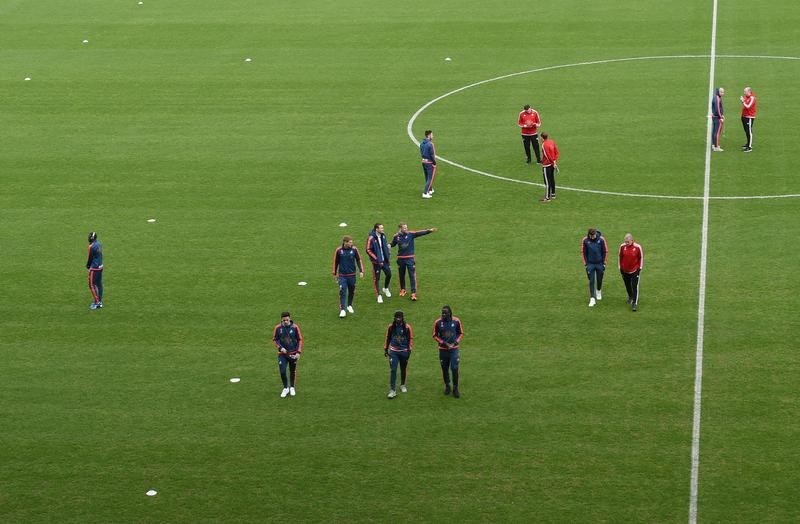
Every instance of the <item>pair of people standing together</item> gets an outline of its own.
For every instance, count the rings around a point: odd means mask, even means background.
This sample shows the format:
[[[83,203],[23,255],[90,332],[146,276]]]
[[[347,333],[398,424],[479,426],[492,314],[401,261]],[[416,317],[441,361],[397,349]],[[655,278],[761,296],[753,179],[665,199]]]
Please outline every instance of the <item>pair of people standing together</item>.
[[[746,143],[742,147],[742,151],[748,153],[752,151],[753,145],[753,128],[756,116],[757,104],[756,97],[750,86],[744,88],[743,94],[739,99],[742,106],[741,115],[741,119],[746,139]],[[724,87],[718,87],[715,92],[712,102],[711,112],[712,122],[712,151],[719,152],[724,151],[719,144],[724,122],[724,112],[722,99],[725,94]]]
[[[603,278],[608,256],[608,250],[606,242],[600,231],[594,228],[589,228],[586,236],[582,239],[581,248],[581,253],[588,280],[589,290],[589,307],[594,307],[597,301],[602,300],[602,292]],[[639,292],[639,279],[644,260],[642,246],[635,242],[632,235],[628,232],[619,248],[619,260],[618,265],[628,296],[628,303],[634,312],[638,310]]]
[[[550,202],[556,198],[556,188],[555,175],[558,171],[557,163],[559,156],[559,151],[556,144],[547,133],[542,133],[541,152],[539,140],[539,129],[541,125],[541,119],[538,112],[527,103],[519,114],[517,123],[521,130],[523,146],[526,156],[526,163],[532,163],[531,148],[535,155],[537,164],[541,164],[545,192],[544,196],[540,201],[544,203]]]

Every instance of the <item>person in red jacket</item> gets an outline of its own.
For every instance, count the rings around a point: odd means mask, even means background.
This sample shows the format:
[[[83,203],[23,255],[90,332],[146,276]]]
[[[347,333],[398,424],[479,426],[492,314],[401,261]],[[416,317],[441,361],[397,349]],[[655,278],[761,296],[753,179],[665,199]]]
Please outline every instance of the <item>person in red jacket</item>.
[[[638,308],[640,271],[643,267],[644,257],[642,247],[634,241],[632,234],[629,233],[624,236],[624,242],[620,245],[619,252],[619,268],[627,291],[628,297],[627,303],[631,305],[631,310],[635,312]]]
[[[742,104],[742,108],[741,119],[746,137],[747,142],[742,147],[743,152],[752,152],[753,136],[753,127],[756,116],[756,108],[757,104],[756,97],[751,88],[752,87],[745,87],[743,96],[739,97]]]
[[[539,148],[538,135],[538,130],[541,125],[539,113],[529,105],[526,104],[523,109],[519,114],[518,121],[518,125],[521,129],[522,140],[524,149],[526,156],[526,162],[531,164],[531,145],[535,154],[537,163],[541,164],[541,156]]]
[[[557,169],[557,161],[559,157],[559,151],[555,142],[549,138],[548,133],[542,133],[542,169],[545,188],[545,196],[539,201],[544,202],[549,202],[556,198],[555,173]]]

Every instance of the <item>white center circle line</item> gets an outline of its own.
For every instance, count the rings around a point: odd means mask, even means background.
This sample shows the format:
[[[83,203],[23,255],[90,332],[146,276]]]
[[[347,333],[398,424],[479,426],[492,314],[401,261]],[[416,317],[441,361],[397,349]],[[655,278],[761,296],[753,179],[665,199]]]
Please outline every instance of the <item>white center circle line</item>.
[[[420,146],[413,132],[413,126],[418,117],[429,107],[447,97],[481,85],[523,75],[566,68],[622,62],[668,59],[708,59],[711,55],[664,55],[656,56],[631,57],[589,61],[543,67],[499,76],[469,84],[450,91],[427,102],[414,113],[407,123],[407,135],[414,144]],[[608,191],[573,187],[560,185],[559,189],[577,192],[604,195],[643,198],[682,200],[703,200],[703,195],[665,195]],[[437,155],[438,160],[463,170],[485,177],[515,183],[543,187],[544,184],[512,178],[490,173],[469,167],[441,156]],[[715,196],[708,196],[712,200],[748,200],[794,198],[800,197],[800,194],[779,194],[775,195]],[[800,60],[800,57],[786,56],[744,55],[716,55],[717,58],[784,60]]]

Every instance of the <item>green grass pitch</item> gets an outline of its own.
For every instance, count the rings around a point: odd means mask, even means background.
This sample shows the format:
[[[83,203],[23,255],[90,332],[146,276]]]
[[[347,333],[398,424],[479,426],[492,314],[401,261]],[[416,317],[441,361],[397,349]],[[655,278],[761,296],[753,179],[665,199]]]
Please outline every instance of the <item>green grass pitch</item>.
[[[230,0],[80,0],[75,2],[2,0],[0,4],[0,297],[0,522],[686,522],[688,516],[713,1],[418,2]],[[796,522],[800,427],[797,262],[800,198],[709,200],[698,520],[710,522]],[[714,84],[727,87],[724,151],[710,157],[710,196],[799,195],[800,7],[792,0],[719,2]],[[399,298],[396,269],[390,300],[376,305],[368,277],[358,282],[355,314],[340,320],[330,259],[343,234],[353,235],[359,248],[377,220],[392,234],[403,219],[413,228],[440,228],[417,242],[420,301]],[[555,203],[540,205],[541,186],[493,179],[441,162],[434,199],[422,200],[418,151],[405,132],[413,113],[436,97],[479,81],[540,69],[462,90],[431,105],[413,122],[413,136],[434,129],[438,155],[473,169],[524,182],[540,183],[540,172],[525,164],[515,117],[524,103],[533,104],[561,151],[559,185],[584,190],[693,198],[649,198],[560,189]],[[431,325],[445,302],[464,322],[461,400],[443,396]],[[389,402],[382,336],[395,308],[404,310],[417,335],[407,393]],[[290,310],[307,338],[295,398],[279,399],[280,383],[270,338],[281,311]],[[578,244],[590,225],[604,232],[612,252],[600,306],[589,310]],[[616,266],[616,247],[630,231],[646,250],[639,313],[630,313]],[[105,248],[105,309],[90,312],[84,270],[86,233],[96,229]],[[746,84],[760,97],[754,153],[743,155],[738,96]]]

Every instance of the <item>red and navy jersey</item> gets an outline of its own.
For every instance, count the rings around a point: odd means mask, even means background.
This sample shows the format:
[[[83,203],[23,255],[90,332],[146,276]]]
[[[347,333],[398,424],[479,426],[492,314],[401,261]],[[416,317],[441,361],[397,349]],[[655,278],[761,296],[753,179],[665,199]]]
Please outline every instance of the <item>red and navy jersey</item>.
[[[382,233],[377,233],[377,231],[373,229],[369,234],[366,243],[366,252],[373,265],[383,265],[389,261],[390,253],[389,247],[385,235]]]
[[[598,230],[593,240],[586,236],[582,239],[581,248],[581,253],[584,265],[591,264],[606,264],[607,262],[608,251],[606,241]]]
[[[644,260],[642,247],[638,243],[634,242],[629,245],[625,243],[621,243],[619,250],[619,269],[625,273],[634,273],[637,271],[642,269]]]
[[[99,241],[95,241],[90,244],[88,248],[88,258],[86,268],[92,270],[101,270],[103,267],[103,253],[102,246]]]
[[[537,111],[532,109],[530,113],[525,110],[519,113],[518,124],[521,129],[521,134],[527,136],[532,136],[538,134],[538,130],[541,124],[540,116]]]
[[[742,112],[741,116],[748,118],[756,118],[756,108],[757,104],[755,94],[751,92],[751,94],[745,97],[742,103]]]
[[[407,323],[397,324],[392,322],[387,329],[385,344],[383,349],[398,352],[410,352],[413,347],[413,330],[411,325]]]
[[[391,243],[391,247],[398,246],[397,259],[412,258],[415,256],[415,251],[414,238],[421,236],[426,235],[432,232],[429,228],[425,230],[413,231],[408,231],[405,233],[398,232],[392,239]]]
[[[431,139],[425,138],[420,144],[420,151],[422,159],[422,163],[436,164],[436,159],[435,148]]]
[[[559,151],[556,144],[552,139],[548,138],[542,142],[542,167],[548,167],[556,165],[557,161],[559,157]]]
[[[357,271],[363,273],[364,271],[362,261],[358,249],[355,247],[348,248],[340,247],[335,250],[333,264],[333,275],[344,276],[351,276],[355,275]]]
[[[303,339],[299,326],[292,321],[288,326],[280,322],[274,329],[273,341],[279,353],[282,348],[285,349],[287,354],[297,354],[302,353]]]
[[[717,88],[713,97],[711,110],[712,114],[712,118],[718,119],[724,116],[722,97],[719,92],[719,88]]]
[[[435,321],[433,328],[433,338],[437,341],[439,349],[447,351],[459,349],[459,344],[463,336],[462,324],[458,317],[453,316],[449,319],[440,318]]]

